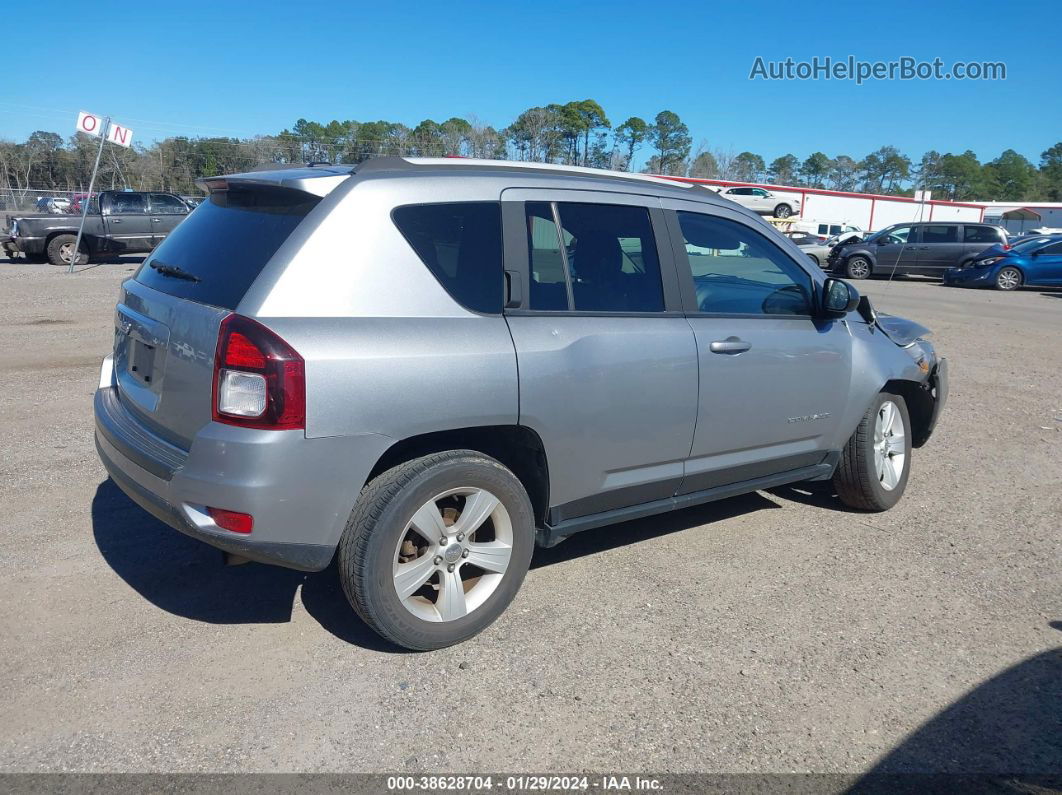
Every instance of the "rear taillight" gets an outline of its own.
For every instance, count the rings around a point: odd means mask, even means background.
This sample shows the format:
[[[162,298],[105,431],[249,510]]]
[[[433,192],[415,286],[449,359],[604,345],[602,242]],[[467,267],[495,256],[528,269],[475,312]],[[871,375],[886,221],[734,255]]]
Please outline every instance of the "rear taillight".
[[[226,424],[260,429],[285,430],[305,428],[305,367],[303,358],[275,333],[252,319],[231,313],[222,321],[215,357],[212,395],[214,420]]]

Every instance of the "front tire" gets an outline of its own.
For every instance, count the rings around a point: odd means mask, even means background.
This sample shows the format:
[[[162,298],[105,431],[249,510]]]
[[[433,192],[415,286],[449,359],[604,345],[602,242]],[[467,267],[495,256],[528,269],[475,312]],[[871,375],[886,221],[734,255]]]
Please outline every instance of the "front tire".
[[[996,277],[995,284],[996,289],[1003,291],[1013,291],[1018,289],[1021,285],[1023,281],[1021,272],[1016,268],[1008,266],[1001,269]]]
[[[887,510],[895,505],[903,495],[909,475],[911,455],[911,425],[905,401],[901,396],[883,391],[869,407],[844,449],[832,482],[841,501],[850,508],[878,512]]]
[[[778,204],[774,210],[774,217],[779,218],[789,218],[792,214],[792,208],[787,204]]]
[[[363,489],[339,544],[339,571],[342,587],[352,607],[371,628],[393,643],[412,650],[436,650],[469,639],[494,622],[514,598],[528,570],[534,545],[534,515],[527,493],[513,473],[496,460],[476,451],[460,450],[428,455],[399,465],[377,476]]]
[[[76,235],[66,234],[60,234],[51,239],[47,246],[47,255],[48,261],[57,266],[69,266],[73,257],[74,247],[77,242]],[[89,254],[86,241],[82,239],[75,265],[86,265],[89,261]]]
[[[861,255],[851,256],[846,262],[845,271],[847,278],[852,279],[865,279],[870,276],[872,269],[870,261],[865,257]]]

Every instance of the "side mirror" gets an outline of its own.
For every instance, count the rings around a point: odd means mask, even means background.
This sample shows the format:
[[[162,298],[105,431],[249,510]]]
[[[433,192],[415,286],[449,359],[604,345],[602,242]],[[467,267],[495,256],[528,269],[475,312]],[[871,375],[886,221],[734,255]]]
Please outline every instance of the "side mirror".
[[[822,306],[826,316],[839,317],[845,316],[859,305],[860,296],[857,290],[845,281],[833,278],[827,278],[823,286],[822,295]]]

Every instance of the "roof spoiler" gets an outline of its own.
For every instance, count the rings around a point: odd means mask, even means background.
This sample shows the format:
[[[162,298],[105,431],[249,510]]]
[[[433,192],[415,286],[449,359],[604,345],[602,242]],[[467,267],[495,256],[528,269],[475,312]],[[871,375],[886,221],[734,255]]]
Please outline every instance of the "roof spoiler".
[[[247,172],[213,177],[206,177],[196,180],[196,184],[210,193],[228,190],[230,185],[255,185],[290,188],[321,197],[325,196],[353,174],[356,167],[348,164],[327,165],[281,164],[270,164]]]

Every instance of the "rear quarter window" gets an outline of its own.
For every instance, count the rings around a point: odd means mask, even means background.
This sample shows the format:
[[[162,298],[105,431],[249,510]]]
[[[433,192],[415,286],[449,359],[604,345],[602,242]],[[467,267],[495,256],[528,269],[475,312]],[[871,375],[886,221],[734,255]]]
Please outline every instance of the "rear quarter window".
[[[503,302],[504,278],[500,204],[496,202],[470,202],[411,205],[395,208],[392,213],[394,223],[422,261],[451,296],[464,307],[477,312],[495,314],[501,312]]]
[[[235,188],[214,193],[177,226],[154,251],[137,272],[136,281],[172,296],[233,310],[270,259],[319,201],[319,197],[291,189],[256,186],[252,188]],[[179,269],[185,276],[166,275],[158,269],[164,266]]]

